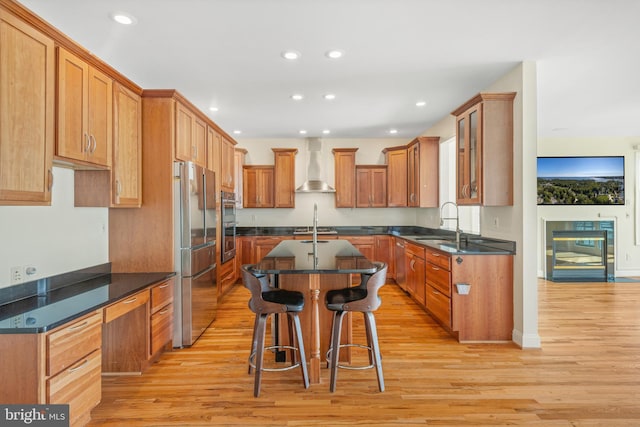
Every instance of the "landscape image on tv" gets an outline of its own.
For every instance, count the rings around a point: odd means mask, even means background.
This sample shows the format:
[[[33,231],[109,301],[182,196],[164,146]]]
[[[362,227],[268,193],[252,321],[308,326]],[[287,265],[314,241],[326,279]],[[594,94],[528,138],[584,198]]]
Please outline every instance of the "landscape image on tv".
[[[604,156],[600,157],[537,157],[537,205],[624,205],[624,156]]]

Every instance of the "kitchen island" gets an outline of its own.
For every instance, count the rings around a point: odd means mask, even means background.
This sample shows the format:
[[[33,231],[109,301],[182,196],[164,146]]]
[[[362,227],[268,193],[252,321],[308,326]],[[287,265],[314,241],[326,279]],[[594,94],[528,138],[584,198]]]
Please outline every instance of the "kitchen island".
[[[305,307],[300,316],[305,348],[309,349],[309,377],[311,383],[320,383],[321,355],[325,355],[329,347],[332,314],[319,302],[324,300],[324,295],[328,290],[343,288],[351,285],[351,274],[372,273],[376,271],[375,265],[365,257],[347,240],[320,240],[315,243],[311,240],[285,240],[280,243],[255,265],[254,270],[258,273],[273,275],[274,285],[286,289],[299,291],[308,296],[305,300]],[[351,335],[351,323],[350,318],[347,322],[345,336],[348,342]],[[284,325],[279,325],[280,331]],[[286,336],[280,332],[280,336]]]

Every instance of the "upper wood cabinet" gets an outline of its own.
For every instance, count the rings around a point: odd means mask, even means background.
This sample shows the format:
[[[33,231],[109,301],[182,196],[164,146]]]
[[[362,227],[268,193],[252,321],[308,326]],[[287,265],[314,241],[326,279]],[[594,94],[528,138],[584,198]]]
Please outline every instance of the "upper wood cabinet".
[[[51,187],[53,183],[52,164],[55,135],[54,113],[55,109],[55,53],[53,40],[0,8],[0,205],[48,205],[51,200]]]
[[[70,52],[60,47],[58,51],[58,92],[57,155],[65,158],[107,167],[111,167],[111,160],[113,99],[112,90],[113,80]]]
[[[219,178],[221,181],[221,186],[223,191],[234,192],[235,188],[235,174],[234,170],[235,164],[235,142],[221,135],[221,169]]]
[[[236,195],[236,208],[243,208],[243,168],[245,161],[247,150],[242,148],[234,148],[234,164],[235,162],[234,170],[235,174],[234,191]]]
[[[407,207],[408,194],[407,149],[405,145],[399,147],[390,147],[383,150],[388,168],[387,169],[387,178],[388,188],[393,190],[387,192],[387,207]]]
[[[116,82],[114,86],[114,130],[112,180],[113,180],[112,207],[140,207],[142,202],[142,104],[140,96]]]
[[[356,179],[355,154],[358,148],[348,148],[342,149],[334,148],[332,151],[334,155],[335,169],[335,207],[340,208],[352,208],[356,206]]]
[[[467,205],[506,206],[513,204],[513,102],[516,93],[480,93],[451,113],[456,117],[457,129],[456,133],[457,143],[457,203]]]
[[[279,208],[295,208],[295,156],[298,150],[296,149],[287,149],[273,148],[275,169],[274,186],[274,207]]]
[[[387,165],[356,165],[356,207],[387,207]]]
[[[260,165],[245,165],[243,168],[243,191],[244,207],[249,208],[274,208],[274,166]]]
[[[176,157],[178,160],[191,161],[203,167],[207,167],[207,125],[200,117],[187,106],[180,102],[176,102]]]
[[[411,142],[407,148],[407,158],[408,180],[407,184],[408,192],[408,198],[407,205],[410,207],[439,207],[439,137],[418,137]]]

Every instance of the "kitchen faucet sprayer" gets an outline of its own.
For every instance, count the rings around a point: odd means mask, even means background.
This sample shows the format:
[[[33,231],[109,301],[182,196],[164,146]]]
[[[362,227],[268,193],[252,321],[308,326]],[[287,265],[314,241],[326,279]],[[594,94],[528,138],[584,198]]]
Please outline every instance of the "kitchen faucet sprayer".
[[[456,220],[456,228],[455,230],[456,234],[456,249],[460,250],[460,233],[461,231],[459,225],[459,214],[458,205],[454,202],[449,201],[442,204],[440,208],[440,226],[444,225],[445,220]],[[443,211],[444,207],[449,204],[454,206],[456,210],[456,217],[443,217]]]

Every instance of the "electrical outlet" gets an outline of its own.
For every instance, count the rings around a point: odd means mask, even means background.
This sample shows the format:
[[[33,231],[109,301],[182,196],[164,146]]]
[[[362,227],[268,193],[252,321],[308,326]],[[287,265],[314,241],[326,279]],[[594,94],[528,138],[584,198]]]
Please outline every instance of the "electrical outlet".
[[[498,217],[494,217],[493,224],[494,222],[494,227],[497,228],[499,227],[499,221]]]
[[[22,282],[23,280],[23,268],[21,267],[11,267],[11,271],[10,282],[12,284],[17,284]]]

